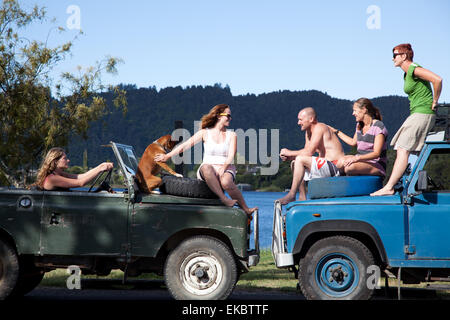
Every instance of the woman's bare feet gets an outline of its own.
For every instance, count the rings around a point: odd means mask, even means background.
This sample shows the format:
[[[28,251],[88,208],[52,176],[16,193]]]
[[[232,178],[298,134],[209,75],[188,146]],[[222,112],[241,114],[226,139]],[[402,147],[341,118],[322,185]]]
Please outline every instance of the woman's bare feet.
[[[392,188],[386,187],[386,186],[381,189],[375,192],[370,194],[370,196],[376,196],[393,195],[395,192],[396,191]]]
[[[230,199],[225,197],[225,198],[220,200],[228,207],[232,207],[237,204],[237,200]]]
[[[258,210],[258,207],[253,207],[255,208],[248,208],[244,209],[244,211],[250,219],[252,218],[252,214],[257,210]]]
[[[295,201],[295,194],[293,195],[290,193],[289,193],[282,198],[278,199],[278,201],[282,204],[280,205],[285,205],[289,203],[290,202]]]

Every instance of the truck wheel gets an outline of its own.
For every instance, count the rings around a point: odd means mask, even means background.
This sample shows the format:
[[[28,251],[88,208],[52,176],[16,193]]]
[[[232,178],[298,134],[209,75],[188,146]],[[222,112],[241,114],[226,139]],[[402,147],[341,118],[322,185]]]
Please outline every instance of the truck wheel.
[[[322,239],[313,244],[299,264],[299,284],[302,291],[306,298],[310,300],[367,300],[373,295],[373,289],[369,289],[367,282],[367,268],[375,263],[372,254],[366,246],[359,241],[353,238],[344,236],[334,236]]]
[[[167,194],[172,195],[186,197],[199,198],[214,199],[218,199],[218,197],[215,193],[211,191],[206,182],[197,179],[193,179],[185,177],[181,178],[169,175],[162,176],[162,183],[159,187],[160,191]]]
[[[17,283],[19,274],[19,264],[18,257],[14,249],[8,244],[0,239],[0,301],[8,298],[14,289]]]
[[[165,282],[172,296],[178,300],[219,300],[226,299],[232,292],[237,280],[237,267],[233,255],[227,246],[222,242],[215,238],[207,236],[198,236],[187,239],[180,244],[169,254],[164,268]]]
[[[11,297],[21,297],[25,295],[35,289],[41,282],[45,274],[44,272],[33,275],[25,276],[20,277],[16,288],[11,295]]]
[[[21,297],[25,295],[31,291],[39,285],[43,278],[45,274],[44,270],[40,269],[36,267],[26,258],[21,258],[23,259],[19,259],[19,263],[20,267],[19,274],[15,288],[9,297]]]

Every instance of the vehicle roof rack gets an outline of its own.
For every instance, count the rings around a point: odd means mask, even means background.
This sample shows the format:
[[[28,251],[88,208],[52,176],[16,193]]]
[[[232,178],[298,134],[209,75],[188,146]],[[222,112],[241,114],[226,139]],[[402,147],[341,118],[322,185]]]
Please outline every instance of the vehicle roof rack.
[[[435,124],[432,130],[428,133],[426,141],[428,142],[441,141],[445,141],[450,142],[450,104],[438,104],[436,108],[436,119]]]

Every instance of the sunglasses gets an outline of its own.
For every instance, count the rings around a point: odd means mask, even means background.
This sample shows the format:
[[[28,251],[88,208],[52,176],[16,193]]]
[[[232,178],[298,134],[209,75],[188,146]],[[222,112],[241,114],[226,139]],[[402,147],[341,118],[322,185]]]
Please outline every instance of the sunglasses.
[[[393,59],[397,58],[396,57],[396,56],[401,55],[406,53],[393,53]]]
[[[225,116],[229,119],[231,119],[231,114],[225,113],[220,113],[219,116]]]

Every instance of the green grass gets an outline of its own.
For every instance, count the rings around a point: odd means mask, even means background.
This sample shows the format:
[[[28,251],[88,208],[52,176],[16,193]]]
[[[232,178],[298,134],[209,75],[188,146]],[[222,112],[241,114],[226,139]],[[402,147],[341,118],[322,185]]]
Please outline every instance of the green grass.
[[[257,266],[251,267],[250,272],[243,274],[237,284],[237,288],[249,290],[269,290],[290,291],[295,292],[298,280],[294,278],[294,273],[290,272],[286,269],[279,269],[275,266],[271,251],[268,249],[260,251],[260,261]]]

